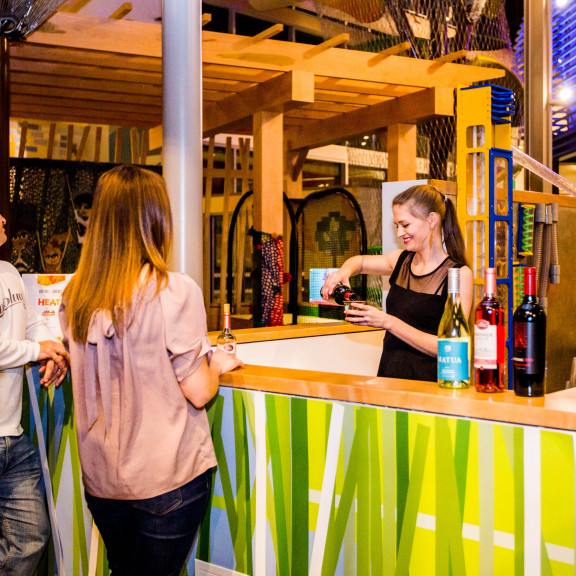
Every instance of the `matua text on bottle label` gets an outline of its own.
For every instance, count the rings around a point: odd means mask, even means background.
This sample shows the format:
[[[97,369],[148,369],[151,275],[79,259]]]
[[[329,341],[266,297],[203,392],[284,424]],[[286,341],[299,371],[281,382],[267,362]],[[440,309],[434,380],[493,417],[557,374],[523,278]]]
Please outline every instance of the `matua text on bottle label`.
[[[468,345],[468,340],[438,339],[438,379],[445,381],[464,381],[469,379],[469,373],[468,356],[469,358]]]

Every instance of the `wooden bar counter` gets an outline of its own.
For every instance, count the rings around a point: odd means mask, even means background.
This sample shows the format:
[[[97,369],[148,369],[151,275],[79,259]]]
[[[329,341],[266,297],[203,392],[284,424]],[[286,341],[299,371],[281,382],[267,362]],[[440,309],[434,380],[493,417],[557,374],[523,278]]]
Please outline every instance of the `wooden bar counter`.
[[[208,409],[218,466],[208,528],[200,542],[199,560],[243,574],[330,575],[368,574],[424,576],[469,575],[562,575],[574,572],[576,541],[574,505],[576,498],[576,389],[563,390],[537,399],[518,398],[510,391],[489,396],[474,390],[447,391],[432,383],[375,377],[384,331],[359,329],[342,323],[233,331],[238,339],[237,355],[245,361],[245,367],[221,377],[220,393]]]
[[[478,393],[473,387],[465,390],[448,390],[438,387],[436,383],[386,378],[376,378],[319,372],[248,365],[221,378],[221,386],[329,400],[341,401],[406,410],[414,410],[459,417],[473,418],[509,423],[567,430],[576,430],[576,388],[571,389],[532,399],[518,397],[511,391],[495,394]]]
[[[221,377],[221,386],[328,400],[342,401],[377,406],[434,413],[460,417],[475,418],[517,424],[569,430],[576,430],[576,388],[561,391],[538,398],[531,399],[518,397],[510,390],[497,394],[477,393],[473,386],[465,390],[448,390],[440,388],[436,383],[326,372],[251,365]],[[287,340],[295,338],[311,338],[369,332],[375,329],[350,326],[344,323],[331,322],[321,325],[297,325],[233,331],[239,342],[239,356],[242,357],[242,344],[275,340]],[[211,340],[214,345],[218,333],[210,333]],[[384,331],[377,331],[379,340],[383,337]]]

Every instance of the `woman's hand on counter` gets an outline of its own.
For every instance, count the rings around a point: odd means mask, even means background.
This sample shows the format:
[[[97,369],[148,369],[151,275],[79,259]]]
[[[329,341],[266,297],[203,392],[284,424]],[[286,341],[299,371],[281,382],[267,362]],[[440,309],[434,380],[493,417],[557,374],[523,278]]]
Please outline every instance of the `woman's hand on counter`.
[[[368,326],[378,328],[389,329],[392,317],[385,312],[369,305],[352,303],[349,309],[345,310],[346,320],[352,324],[360,326]]]
[[[231,354],[222,350],[215,350],[212,355],[210,362],[210,365],[215,365],[220,372],[220,375],[240,367],[243,366],[243,361],[238,358],[235,354]]]
[[[183,379],[180,383],[181,390],[188,401],[197,409],[202,409],[218,392],[220,375],[243,366],[243,362],[234,355],[221,350],[216,350],[211,355],[210,361],[208,361],[208,354],[203,357],[197,369],[191,374]]]

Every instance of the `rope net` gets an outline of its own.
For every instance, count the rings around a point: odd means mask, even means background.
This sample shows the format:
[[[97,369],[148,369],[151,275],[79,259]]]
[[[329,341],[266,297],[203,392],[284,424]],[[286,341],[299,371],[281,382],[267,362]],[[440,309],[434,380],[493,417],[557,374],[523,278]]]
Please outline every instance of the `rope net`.
[[[466,64],[493,67],[507,70],[506,77],[491,82],[514,90],[517,97],[517,110],[513,122],[516,145],[521,137],[523,89],[518,72],[503,0],[406,0],[393,2],[384,0],[323,0],[315,3],[324,38],[331,38],[346,32],[350,37],[347,49],[377,52],[408,41],[411,47],[404,57],[433,59],[462,50],[468,50]],[[455,181],[455,118],[440,118],[419,125],[417,140],[417,177]],[[350,185],[366,186],[370,180],[377,186],[387,168],[385,134],[379,138],[371,135],[347,142],[349,164],[353,166],[361,162],[371,170],[350,170]],[[362,148],[362,155],[353,149]]]

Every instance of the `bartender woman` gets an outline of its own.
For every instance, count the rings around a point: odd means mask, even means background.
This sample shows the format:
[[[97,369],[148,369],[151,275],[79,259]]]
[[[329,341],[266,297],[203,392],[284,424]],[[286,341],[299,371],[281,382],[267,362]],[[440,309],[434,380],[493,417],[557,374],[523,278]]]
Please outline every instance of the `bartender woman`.
[[[358,274],[390,275],[390,288],[386,301],[386,312],[369,305],[359,304],[346,312],[347,320],[356,325],[378,327],[386,330],[378,376],[428,381],[437,381],[437,332],[447,297],[447,272],[450,267],[460,268],[461,301],[464,313],[468,318],[472,302],[473,280],[472,273],[466,262],[465,247],[453,202],[433,185],[419,185],[410,188],[394,197],[392,207],[397,235],[403,242],[406,249],[393,251],[383,255],[371,256],[359,255],[347,259],[340,269],[327,275],[320,294],[327,300],[338,283],[348,284],[351,276]]]

